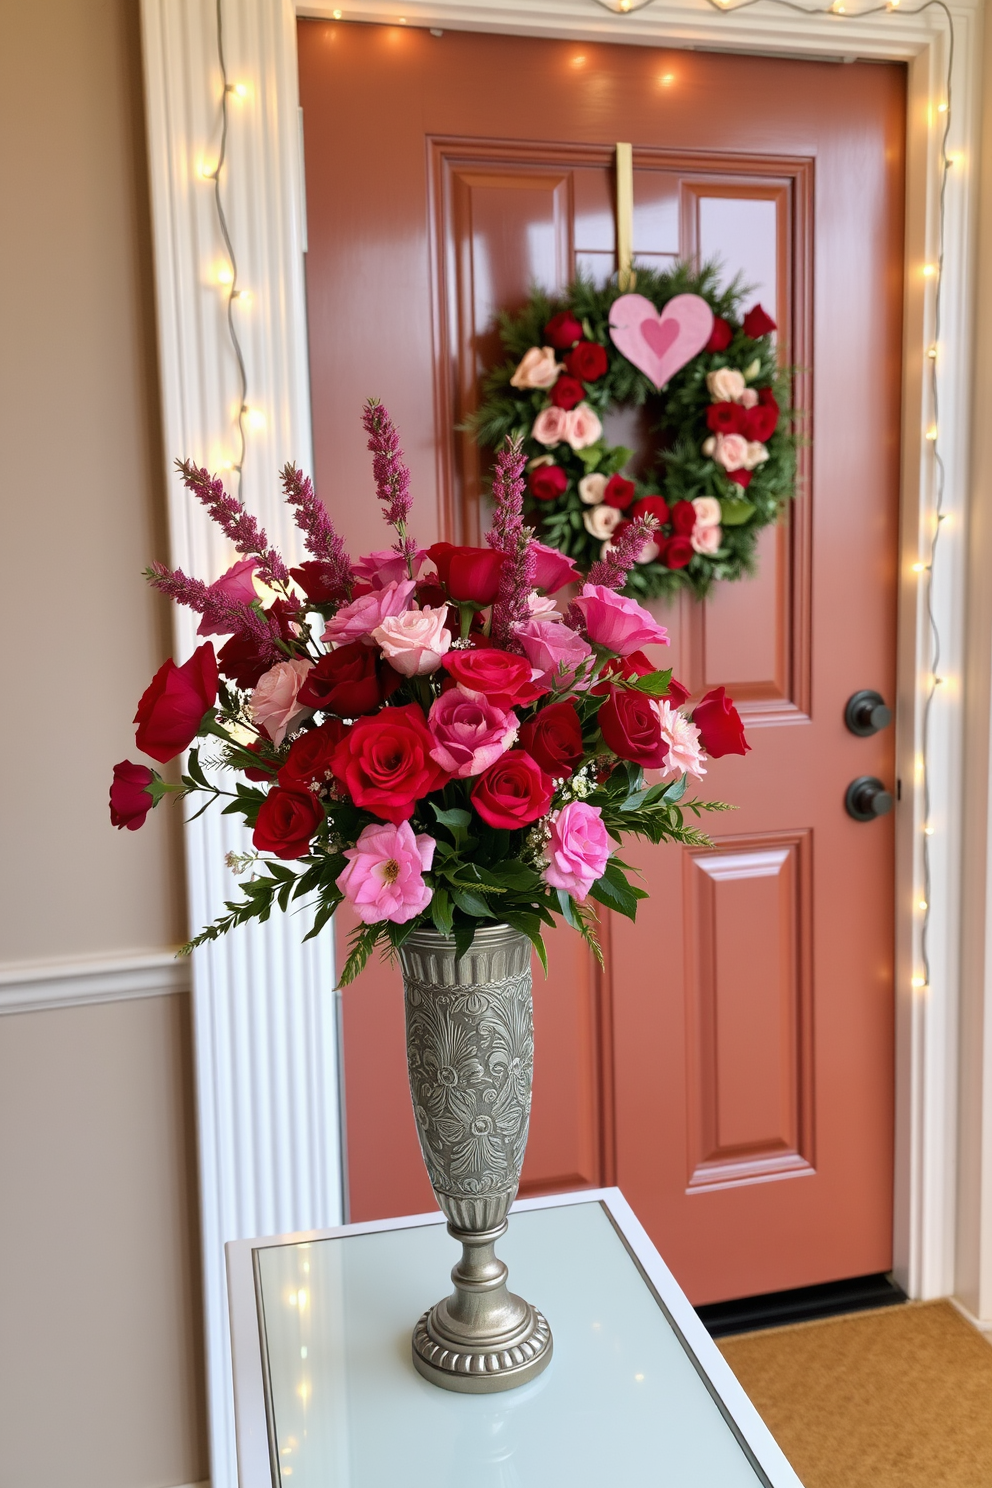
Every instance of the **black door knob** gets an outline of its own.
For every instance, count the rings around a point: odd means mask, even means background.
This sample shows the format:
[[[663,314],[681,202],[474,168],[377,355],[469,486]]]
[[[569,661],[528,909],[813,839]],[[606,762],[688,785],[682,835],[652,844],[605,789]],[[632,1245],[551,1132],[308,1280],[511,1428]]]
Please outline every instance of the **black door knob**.
[[[874,690],[860,690],[850,697],[845,708],[845,722],[849,730],[856,735],[864,737],[870,736],[885,728],[890,724],[892,715],[882,696]]]
[[[845,798],[845,806],[849,815],[856,821],[866,822],[888,813],[892,808],[894,803],[892,794],[884,787],[883,782],[875,777],[863,776],[852,781],[847,790]]]

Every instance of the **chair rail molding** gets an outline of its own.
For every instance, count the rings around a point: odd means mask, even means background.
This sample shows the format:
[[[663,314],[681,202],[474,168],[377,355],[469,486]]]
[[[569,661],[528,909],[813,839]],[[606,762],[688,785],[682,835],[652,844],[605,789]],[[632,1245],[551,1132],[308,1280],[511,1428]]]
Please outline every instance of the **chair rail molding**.
[[[304,915],[278,915],[193,954],[192,979],[212,1484],[217,1488],[236,1488],[236,1467],[224,1244],[231,1239],[337,1224],[343,1218],[333,948],[330,934],[303,945]],[[142,28],[161,386],[172,564],[210,580],[234,558],[229,545],[177,480],[171,461],[186,455],[213,469],[235,460],[239,385],[218,272],[226,262],[210,182],[199,173],[218,159],[222,87],[214,0],[142,0]],[[265,420],[248,430],[242,498],[289,557],[301,557],[296,531],[279,497],[278,470],[290,458],[310,469],[311,445],[303,255],[295,16],[290,0],[223,0],[224,49],[229,78],[246,86],[246,96],[231,94],[223,198],[242,285],[251,292],[250,305],[234,304],[246,363],[249,403]],[[251,844],[239,823],[210,812],[186,828],[189,918],[194,930],[216,917],[238,888],[223,859]],[[188,656],[196,644],[194,615],[176,610],[176,654]]]
[[[170,951],[137,952],[0,964],[0,1014],[30,1012],[172,994],[190,990],[189,966]]]
[[[897,823],[897,1072],[895,1270],[902,1285],[917,1298],[948,1294],[954,1287],[959,982],[962,714],[965,565],[982,37],[980,0],[951,0],[955,31],[951,151],[957,159],[946,190],[943,319],[939,361],[946,514],[933,593],[947,679],[932,709],[929,743],[933,867],[929,988],[912,989],[920,958],[919,924],[913,908],[921,896],[922,801],[917,772],[929,661],[922,586],[911,566],[927,551],[933,520],[934,466],[924,431],[932,419],[923,368],[934,335],[932,295],[923,268],[937,256],[940,186],[939,146],[947,60],[947,29],[940,10],[911,4],[873,15],[798,15],[771,3],[722,12],[702,0],[660,0],[627,16],[585,0],[404,0],[406,24],[673,47],[704,47],[846,61],[861,57],[904,61],[908,71],[903,483],[897,758],[903,788]],[[300,950],[298,924],[291,919],[212,949],[194,959],[214,1488],[234,1488],[229,1366],[224,1326],[221,1240],[337,1223],[339,1159],[329,938]],[[294,540],[276,500],[276,470],[287,457],[307,463],[310,448],[295,22],[292,0],[223,0],[229,75],[250,89],[233,110],[224,196],[245,285],[255,297],[242,321],[251,401],[266,413],[265,431],[249,434],[244,486],[246,503],[292,551]],[[142,0],[166,448],[216,465],[228,458],[237,386],[218,293],[209,276],[221,255],[208,184],[196,178],[197,161],[216,143],[219,95],[214,0]],[[198,925],[214,914],[230,888],[222,855],[242,840],[228,824],[202,819],[187,830],[191,918]],[[228,556],[172,479],[169,489],[173,560],[202,574],[219,574]],[[346,21],[398,22],[383,0],[354,0],[343,8]],[[298,0],[298,15],[331,18],[335,4]],[[178,631],[185,655],[193,644],[192,625],[180,615]]]

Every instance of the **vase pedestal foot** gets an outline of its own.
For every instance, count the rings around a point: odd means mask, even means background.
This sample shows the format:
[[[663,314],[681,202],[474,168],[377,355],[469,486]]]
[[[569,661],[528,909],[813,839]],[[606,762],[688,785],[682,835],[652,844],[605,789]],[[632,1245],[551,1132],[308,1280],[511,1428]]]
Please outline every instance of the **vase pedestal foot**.
[[[507,1228],[505,1220],[493,1230],[469,1232],[448,1224],[449,1233],[463,1245],[463,1256],[451,1273],[455,1291],[422,1315],[413,1333],[413,1363],[420,1374],[437,1386],[461,1393],[492,1393],[517,1387],[540,1375],[552,1358],[553,1342],[548,1322],[536,1308],[507,1290],[507,1266],[495,1256],[494,1244]]]

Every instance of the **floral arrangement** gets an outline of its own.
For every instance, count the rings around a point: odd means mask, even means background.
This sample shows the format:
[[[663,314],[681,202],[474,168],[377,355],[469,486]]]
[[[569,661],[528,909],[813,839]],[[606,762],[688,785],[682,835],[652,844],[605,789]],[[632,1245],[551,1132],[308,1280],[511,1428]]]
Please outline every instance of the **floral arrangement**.
[[[637,603],[619,593],[641,544],[656,531],[650,518],[633,520],[562,614],[552,597],[579,577],[571,560],[535,539],[523,519],[524,455],[511,442],[496,459],[494,522],[483,549],[439,543],[424,551],[409,534],[410,479],[390,416],[373,400],[364,412],[378,494],[396,541],[353,564],[309,480],[288,464],[281,483],[311,557],[290,570],[250,514],[206,471],[187,461],[179,466],[184,484],[220,526],[241,557],[211,585],[156,563],[146,574],[155,588],[198,613],[203,642],[183,665],[166,660],[141,698],[135,718],[137,747],[159,764],[190,751],[178,783],[129,760],[115,766],[109,802],[113,825],[135,831],[166,795],[201,796],[244,818],[253,833],[253,852],[228,855],[229,867],[247,876],[241,897],[185,947],[187,951],[251,919],[308,899],[315,906],[311,937],[346,900],[360,920],[341,981],[357,976],[377,943],[396,949],[416,925],[431,924],[465,953],[477,925],[502,921],[527,934],[544,959],[541,929],[561,915],[596,947],[594,902],[633,917],[641,897],[616,849],[624,834],[691,843],[708,841],[684,816],[720,806],[684,799],[688,780],[704,776],[706,756],[747,751],[739,717],[720,687],[689,712],[686,688],[646,658],[642,646],[667,643],[666,631]],[[227,790],[222,770],[242,776]]]
[[[519,439],[528,458],[525,512],[544,541],[574,559],[583,574],[610,552],[630,521],[651,514],[659,527],[639,551],[623,591],[634,597],[670,595],[687,586],[702,598],[715,580],[737,579],[753,570],[755,541],[761,528],[776,520],[794,491],[796,442],[791,430],[788,377],[779,369],[772,337],[776,325],[759,304],[741,315],[742,292],[736,283],[721,291],[713,266],[698,273],[679,265],[668,272],[637,271],[637,292],[661,314],[680,296],[700,296],[713,311],[708,341],[660,388],[618,348],[610,310],[625,298],[615,280],[601,290],[580,276],[560,299],[535,290],[522,312],[500,317],[501,340],[508,359],[485,380],[482,403],[468,425],[480,445],[497,449],[507,436]],[[634,451],[607,443],[602,420],[614,408],[647,404],[660,445],[658,466],[635,477],[624,473]]]

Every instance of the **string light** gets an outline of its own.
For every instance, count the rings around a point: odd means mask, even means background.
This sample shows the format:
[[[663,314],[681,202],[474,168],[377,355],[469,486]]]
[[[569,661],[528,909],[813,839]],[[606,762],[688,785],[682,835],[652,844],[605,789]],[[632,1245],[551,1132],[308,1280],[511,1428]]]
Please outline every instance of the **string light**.
[[[920,561],[912,565],[912,571],[915,573],[923,573],[926,569],[926,565]]]
[[[924,989],[928,984],[926,980],[923,976],[916,975],[912,977],[911,985],[915,989]]]

